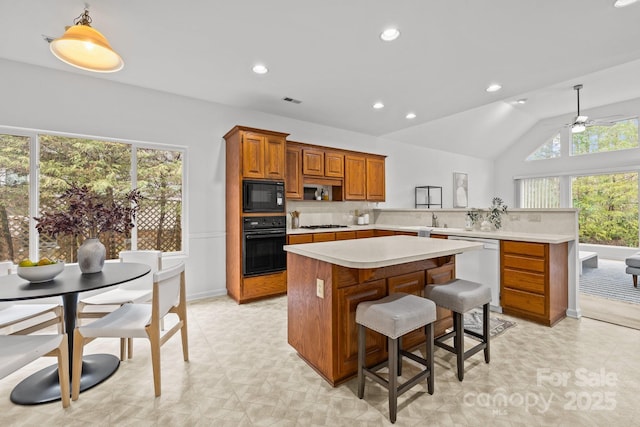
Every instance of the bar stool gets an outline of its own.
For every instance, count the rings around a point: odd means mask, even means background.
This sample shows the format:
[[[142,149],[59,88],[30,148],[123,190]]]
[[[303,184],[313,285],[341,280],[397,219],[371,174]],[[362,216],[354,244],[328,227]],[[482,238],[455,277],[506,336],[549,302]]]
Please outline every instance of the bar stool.
[[[364,395],[364,388],[365,376],[369,377],[387,389],[389,393],[389,416],[392,423],[396,422],[397,408],[397,398],[416,384],[424,377],[428,377],[427,385],[429,394],[433,394],[434,388],[434,382],[433,369],[434,365],[433,352],[433,323],[436,319],[436,307],[433,302],[419,296],[402,293],[396,293],[378,300],[362,302],[358,304],[356,312],[356,322],[358,326],[358,396],[361,400]],[[366,327],[387,336],[388,342],[388,360],[370,368],[365,368],[366,344]],[[406,334],[421,327],[425,327],[426,337],[426,360],[401,348],[401,337]],[[402,363],[402,356],[408,357],[426,367],[420,372],[402,384],[398,384],[398,378]],[[388,365],[388,381],[374,372]]]
[[[478,283],[461,279],[455,279],[451,282],[439,285],[426,285],[425,290],[425,297],[433,301],[436,305],[453,311],[453,331],[439,337],[435,340],[434,344],[457,355],[458,380],[462,381],[464,377],[464,361],[479,351],[484,350],[485,363],[489,363],[490,359],[489,320],[489,304],[491,300],[491,292],[488,286]],[[463,314],[472,309],[479,306],[483,306],[483,333],[479,334],[471,330],[464,329]],[[464,351],[464,339],[465,333],[480,343],[468,350]],[[454,336],[454,346],[449,346],[443,342]]]

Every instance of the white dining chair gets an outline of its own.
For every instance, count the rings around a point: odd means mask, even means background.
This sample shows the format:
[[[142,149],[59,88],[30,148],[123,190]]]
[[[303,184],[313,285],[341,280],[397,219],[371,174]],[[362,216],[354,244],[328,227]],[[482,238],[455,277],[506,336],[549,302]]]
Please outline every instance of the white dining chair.
[[[151,266],[151,273],[140,278],[123,284],[114,289],[109,290],[80,300],[78,304],[77,315],[78,319],[87,318],[100,318],[111,312],[121,305],[129,303],[138,303],[150,301],[152,296],[153,274],[161,270],[162,266],[162,252],[157,250],[135,250],[131,251],[120,251],[119,258],[121,262],[133,262],[145,264]],[[121,360],[125,360],[125,354],[128,348],[128,358],[133,358],[133,339],[125,340],[121,340],[121,352],[120,356]]]
[[[58,335],[0,335],[0,379],[1,379],[41,357],[46,356],[58,357],[58,378],[60,386],[62,406],[66,408],[70,405],[69,380],[69,359],[66,334],[60,334]]]
[[[185,274],[184,262],[153,274],[152,304],[125,304],[103,317],[85,326],[77,326],[74,332],[72,400],[77,400],[79,394],[80,384],[81,362],[85,342],[100,337],[127,338],[146,338],[150,340],[151,355],[154,381],[155,397],[160,396],[161,388],[160,346],[179,330],[181,334],[183,355],[184,361],[188,361],[188,346],[185,289]],[[175,313],[178,318],[177,323],[167,331],[161,331],[161,320],[169,313]]]
[[[29,303],[21,304],[2,302],[0,305],[0,330],[7,329],[7,334],[14,334],[25,335],[48,327],[54,325],[58,325],[58,333],[64,333],[63,313],[62,306],[58,304],[33,304]],[[13,266],[12,261],[4,261],[0,263],[0,276],[7,275],[11,273]]]

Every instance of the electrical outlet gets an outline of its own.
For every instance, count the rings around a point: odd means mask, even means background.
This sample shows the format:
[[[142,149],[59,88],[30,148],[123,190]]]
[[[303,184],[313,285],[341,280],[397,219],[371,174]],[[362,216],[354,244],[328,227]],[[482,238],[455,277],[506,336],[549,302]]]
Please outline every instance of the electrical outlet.
[[[520,216],[516,214],[513,214],[509,215],[510,222],[511,221],[518,221],[520,220]]]
[[[531,214],[528,216],[528,220],[531,222],[541,222],[541,215],[539,214]]]
[[[324,298],[324,280],[320,279],[316,279],[316,295],[320,298]]]

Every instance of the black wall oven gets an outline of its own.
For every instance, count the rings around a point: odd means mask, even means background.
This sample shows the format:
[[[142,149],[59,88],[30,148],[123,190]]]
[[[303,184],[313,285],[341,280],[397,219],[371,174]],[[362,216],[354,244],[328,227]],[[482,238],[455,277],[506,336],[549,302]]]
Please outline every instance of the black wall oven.
[[[243,212],[249,212],[261,213],[280,212],[284,213],[285,209],[285,203],[284,182],[278,181],[269,181],[243,180]]]
[[[276,272],[286,270],[286,253],[283,248],[286,243],[286,216],[263,216],[259,217],[243,217],[243,244],[242,248],[243,258],[243,276],[251,276]]]

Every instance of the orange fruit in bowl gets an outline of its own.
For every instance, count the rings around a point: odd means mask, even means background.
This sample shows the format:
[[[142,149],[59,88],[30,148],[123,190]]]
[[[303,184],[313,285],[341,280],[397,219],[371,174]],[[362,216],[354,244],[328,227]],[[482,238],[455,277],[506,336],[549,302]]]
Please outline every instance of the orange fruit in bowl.
[[[45,257],[39,260],[37,264],[39,266],[41,266],[53,264],[55,263],[49,259]]]

